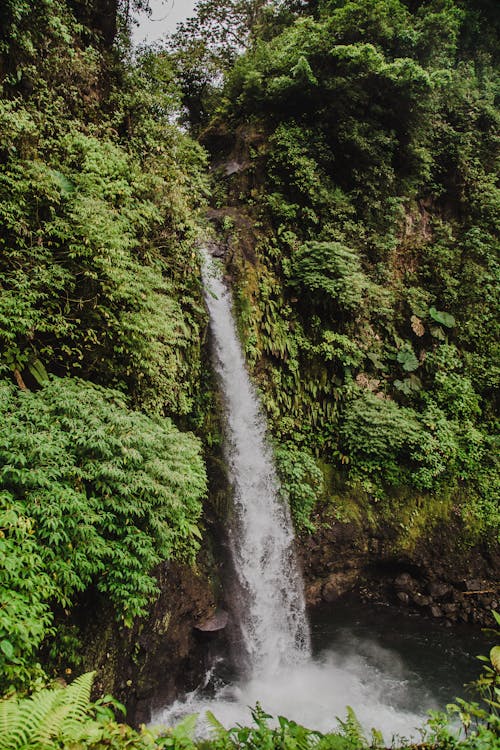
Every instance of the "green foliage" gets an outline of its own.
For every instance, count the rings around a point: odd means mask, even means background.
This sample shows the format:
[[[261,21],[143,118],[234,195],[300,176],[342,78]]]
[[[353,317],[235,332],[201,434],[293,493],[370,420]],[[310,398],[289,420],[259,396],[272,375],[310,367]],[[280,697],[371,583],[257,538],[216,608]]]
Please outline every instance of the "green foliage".
[[[313,750],[361,750],[368,747],[359,723],[352,709],[348,707],[348,715],[346,721],[339,721],[339,732],[324,734],[307,728],[282,716],[277,716],[277,722],[257,704],[251,711],[253,726],[237,726],[226,730],[211,712],[207,712],[207,718],[213,730],[213,739],[200,743],[200,750],[234,750],[235,748],[253,750]],[[272,720],[276,726],[270,725]]]
[[[0,541],[5,553],[1,569],[3,590],[12,592],[0,614],[0,640],[10,642],[13,649],[1,653],[7,665],[2,675],[4,688],[12,681],[23,684],[42,639],[51,634],[51,605],[69,609],[78,601],[79,594],[93,585],[112,602],[119,618],[130,625],[135,616],[144,614],[157,589],[151,570],[162,560],[177,557],[191,562],[198,548],[200,533],[197,525],[206,488],[205,472],[197,439],[179,432],[168,419],[153,419],[127,409],[122,395],[78,380],[56,379],[36,393],[19,391],[5,384],[0,385],[0,486],[3,492],[3,535]]]
[[[94,703],[90,702],[90,693],[95,673],[87,673],[79,677],[67,687],[58,686],[40,689],[28,698],[15,696],[0,700],[0,750],[69,750],[77,747],[83,750],[125,750],[159,750],[166,747],[175,750],[196,750],[192,738],[197,716],[188,717],[172,729],[150,730],[143,726],[139,732],[124,724],[117,723],[113,710],[125,711],[124,707],[110,696],[106,696]]]
[[[2,689],[11,684],[24,684],[42,673],[41,667],[37,660],[37,652],[45,637],[53,634],[52,624],[53,620],[50,603],[56,594],[57,586],[47,570],[35,536],[33,519],[25,515],[23,505],[16,502],[10,492],[0,491],[0,597],[2,604],[0,611],[0,666]]]
[[[421,436],[420,426],[413,411],[399,406],[393,401],[378,397],[369,391],[356,390],[353,399],[347,402],[341,432],[343,453],[349,457],[349,462],[354,472],[359,471],[361,475],[376,483],[378,476],[389,484],[398,484],[401,480],[401,467],[409,458],[414,447],[419,443]]]
[[[398,353],[397,357],[397,361],[401,364],[404,371],[407,372],[412,372],[419,368],[419,362],[411,345],[405,345]]]
[[[453,327],[455,324],[455,318],[447,312],[437,311],[435,307],[431,307],[429,310],[429,314],[434,320],[443,325],[449,328]]]
[[[201,317],[194,298],[180,296],[179,282],[166,276],[167,264],[151,245],[151,231],[157,231],[164,218],[153,194],[166,190],[166,181],[159,175],[145,176],[140,164],[114,143],[72,130],[61,138],[57,147],[59,165],[62,151],[67,173],[56,172],[37,155],[21,164],[14,158],[0,177],[1,215],[5,229],[0,240],[4,249],[0,263],[2,342],[4,366],[31,371],[38,383],[41,366],[56,372],[78,373],[116,387],[126,384],[138,403],[151,412],[189,413],[193,406],[194,382],[188,377],[199,346],[197,339]]]
[[[84,722],[88,709],[94,673],[88,673],[81,676],[65,689],[42,690],[29,698],[19,700],[15,696],[0,701],[0,730],[2,750],[20,750],[25,747],[40,748],[66,746],[79,741],[83,733],[89,731]]]
[[[294,255],[292,261],[292,280],[309,292],[327,295],[327,299],[332,300],[339,306],[341,310],[349,311],[357,308],[361,302],[363,291],[367,284],[366,278],[362,272],[359,259],[356,251],[335,242],[326,243],[310,242],[299,249]]]
[[[484,703],[488,706],[490,711],[500,725],[500,645],[497,644],[492,647],[489,653],[489,657],[483,656],[478,657],[483,663],[483,671],[477,680],[472,683],[472,686],[479,695]],[[488,634],[495,636],[495,638],[500,639],[500,615],[497,611],[492,610],[493,619],[497,627],[485,629]]]
[[[312,455],[308,452],[300,449],[292,443],[285,444],[277,444],[275,448],[275,457],[280,478],[280,484],[289,503],[294,520],[298,528],[315,529],[309,520],[318,497],[323,490],[323,476]]]
[[[143,50],[132,58],[123,16],[147,1],[103,3],[98,0],[5,1],[0,9],[0,426],[0,588],[0,647],[1,687],[25,687],[42,674],[50,658],[60,665],[76,664],[78,605],[102,596],[114,606],[117,618],[128,625],[146,610],[157,589],[152,573],[159,562],[177,557],[191,563],[199,546],[199,519],[206,478],[198,440],[174,427],[167,414],[189,427],[203,420],[200,378],[202,329],[206,325],[195,245],[199,229],[197,213],[207,192],[205,151],[172,122],[181,105],[170,57],[154,50]]]
[[[261,33],[259,42],[236,60],[225,81],[225,103],[219,110],[212,139],[222,116],[251,163],[251,173],[226,183],[227,201],[235,207],[244,202],[263,230],[256,251],[255,273],[272,280],[272,290],[247,282],[254,272],[249,263],[232,263],[240,282],[243,337],[251,342],[251,360],[276,437],[335,465],[352,485],[361,482],[369,494],[382,499],[397,485],[436,497],[452,486],[460,500],[464,536],[468,541],[498,538],[498,465],[495,459],[495,390],[498,386],[498,246],[493,217],[499,211],[498,58],[493,39],[499,27],[487,2],[408,3],[401,0],[351,1],[311,4],[276,34]]]

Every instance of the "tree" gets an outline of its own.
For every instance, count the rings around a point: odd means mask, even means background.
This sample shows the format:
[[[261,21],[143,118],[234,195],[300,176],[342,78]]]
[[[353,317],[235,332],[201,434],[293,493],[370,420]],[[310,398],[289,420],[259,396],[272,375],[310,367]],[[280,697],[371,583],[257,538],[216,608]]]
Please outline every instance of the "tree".
[[[309,3],[275,0],[198,0],[193,17],[178,25],[176,32],[167,39],[167,47],[172,55],[183,95],[183,101],[187,111],[189,124],[195,130],[208,121],[220,96],[221,84],[224,74],[230,70],[239,54],[252,47],[260,37],[268,39],[281,31]]]

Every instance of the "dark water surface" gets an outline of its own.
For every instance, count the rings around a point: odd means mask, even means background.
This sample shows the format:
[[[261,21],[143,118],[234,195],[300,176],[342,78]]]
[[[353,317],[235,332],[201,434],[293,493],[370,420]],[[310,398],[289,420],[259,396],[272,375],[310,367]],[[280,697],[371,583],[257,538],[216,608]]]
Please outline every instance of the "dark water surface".
[[[419,707],[424,708],[428,699],[428,708],[443,707],[457,696],[472,699],[474,695],[465,685],[476,679],[482,667],[476,655],[488,653],[493,644],[492,639],[477,626],[461,625],[446,627],[442,622],[426,618],[390,605],[364,604],[351,598],[334,604],[321,606],[310,613],[310,619],[314,656],[328,650],[351,657],[356,654],[368,664],[385,673],[403,675],[409,692],[415,695]],[[408,696],[401,695],[400,700],[404,702]]]

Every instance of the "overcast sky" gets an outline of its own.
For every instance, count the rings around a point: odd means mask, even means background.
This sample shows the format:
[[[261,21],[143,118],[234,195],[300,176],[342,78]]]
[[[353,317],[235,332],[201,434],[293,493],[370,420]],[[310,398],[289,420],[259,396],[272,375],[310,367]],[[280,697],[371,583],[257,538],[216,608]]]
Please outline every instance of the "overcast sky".
[[[137,44],[144,42],[151,43],[160,39],[166,34],[175,30],[176,24],[180,21],[184,20],[191,15],[195,4],[196,0],[150,0],[152,11],[151,18],[144,14],[138,15],[139,26],[133,28],[133,41]]]

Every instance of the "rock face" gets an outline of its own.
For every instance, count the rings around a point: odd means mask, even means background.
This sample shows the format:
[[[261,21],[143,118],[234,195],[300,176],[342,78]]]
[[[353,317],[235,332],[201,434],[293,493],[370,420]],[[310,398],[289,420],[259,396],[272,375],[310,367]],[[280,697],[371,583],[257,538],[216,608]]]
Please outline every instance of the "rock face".
[[[389,525],[384,529],[374,529],[372,524],[360,522],[342,523],[327,517],[327,509],[323,509],[316,520],[316,533],[302,535],[298,541],[306,585],[307,601],[310,607],[325,602],[330,603],[351,591],[360,594],[363,599],[391,603],[450,625],[457,622],[492,625],[491,610],[500,607],[499,575],[500,571],[500,556],[498,548],[469,548],[466,555],[455,547],[456,530],[437,526],[409,550],[398,548],[394,530]]]
[[[327,603],[331,603],[340,598],[341,596],[350,591],[355,587],[357,575],[355,571],[345,571],[347,572],[331,573],[321,587],[321,599]]]
[[[119,627],[106,605],[101,604],[99,610],[92,609],[92,621],[83,627],[86,645],[84,659],[84,669],[97,669],[95,688],[98,694],[111,693],[127,706],[127,721],[136,725],[149,721],[152,710],[174,700],[181,693],[195,688],[203,679],[215,650],[224,648],[226,613],[218,613],[212,585],[207,574],[197,573],[189,567],[165,562],[156,573],[161,592],[148,617],[136,622],[132,628]],[[217,631],[213,631],[209,640],[199,632],[200,623],[218,623]],[[107,629],[103,629],[103,621],[108,623]]]

